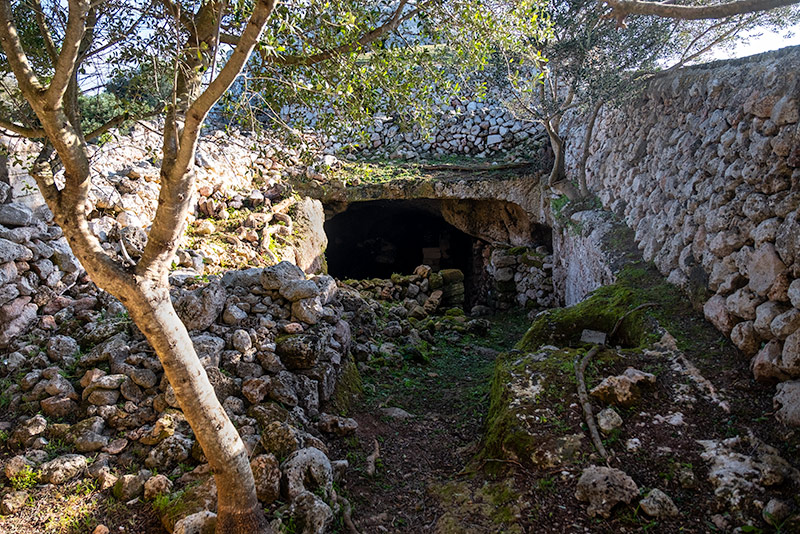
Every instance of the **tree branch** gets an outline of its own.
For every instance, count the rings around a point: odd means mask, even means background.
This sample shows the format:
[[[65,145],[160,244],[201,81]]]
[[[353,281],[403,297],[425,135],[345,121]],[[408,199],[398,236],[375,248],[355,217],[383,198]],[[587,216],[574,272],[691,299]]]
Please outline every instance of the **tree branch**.
[[[17,81],[19,87],[24,96],[30,100],[34,99],[38,100],[43,90],[42,86],[34,72],[23,48],[14,22],[9,1],[3,0],[0,4],[0,42]]]
[[[739,0],[719,4],[699,6],[688,6],[638,0],[599,0],[612,8],[612,12],[607,17],[616,19],[618,25],[624,25],[624,19],[629,15],[652,15],[661,17],[688,20],[711,19],[723,18],[731,16],[769,10],[798,3],[799,0]]]
[[[45,95],[46,102],[50,108],[57,108],[62,100],[76,67],[81,45],[86,27],[86,20],[90,7],[90,2],[86,0],[69,0],[69,14],[64,37],[58,59],[55,65],[55,73]]]
[[[47,137],[44,130],[40,128],[34,128],[22,126],[0,118],[0,128],[14,133],[23,137],[34,139]]]
[[[54,65],[56,62],[58,57],[58,53],[50,31],[46,21],[44,15],[40,0],[33,0],[36,21],[41,35],[44,41],[47,53]]]
[[[266,61],[278,65],[288,65],[309,66],[329,59],[333,57],[348,54],[377,40],[388,33],[397,29],[400,25],[418,14],[425,9],[440,2],[442,0],[428,0],[404,15],[402,14],[408,0],[402,0],[390,19],[380,26],[362,36],[353,42],[319,52],[310,56],[295,56],[289,55],[267,56],[262,52],[262,58]]]
[[[256,5],[249,21],[242,33],[239,44],[233,52],[217,77],[211,81],[205,91],[192,103],[187,112],[186,121],[181,141],[181,148],[179,154],[179,164],[189,166],[189,160],[181,158],[188,155],[188,149],[195,144],[190,140],[194,130],[198,128],[212,107],[231,86],[250,56],[257,43],[262,30],[275,5],[275,0],[260,0]],[[194,151],[192,147],[192,158]]]
[[[129,120],[141,120],[155,116],[160,114],[162,112],[160,111],[153,111],[142,115],[132,116],[127,112],[113,118],[86,135],[86,140],[91,141],[99,137],[105,133]]]
[[[144,252],[137,266],[137,274],[154,279],[164,275],[177,247],[178,240],[183,230],[194,184],[194,175],[192,168],[201,126],[211,108],[230,87],[246,63],[259,40],[260,34],[275,6],[275,0],[258,0],[240,37],[239,43],[218,75],[189,107],[186,114],[175,161],[171,165],[162,167],[162,184],[157,211]]]

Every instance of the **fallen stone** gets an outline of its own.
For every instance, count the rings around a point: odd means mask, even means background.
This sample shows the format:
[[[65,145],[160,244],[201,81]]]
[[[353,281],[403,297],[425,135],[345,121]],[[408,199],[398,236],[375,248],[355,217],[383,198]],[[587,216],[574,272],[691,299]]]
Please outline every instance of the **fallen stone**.
[[[166,495],[171,491],[173,484],[165,475],[159,474],[151,477],[144,483],[144,499],[148,501],[152,500],[161,495]]]
[[[113,495],[119,500],[126,502],[142,495],[144,491],[145,482],[151,478],[152,472],[145,470],[141,470],[136,474],[127,474],[120,477],[117,481],[113,488]]]
[[[10,480],[18,477],[25,471],[31,470],[35,465],[35,463],[26,457],[21,455],[16,455],[6,462],[4,469],[5,476]]]
[[[40,478],[43,482],[57,485],[62,484],[82,473],[86,468],[88,464],[86,457],[76,454],[65,454],[41,465],[40,470]]]
[[[605,378],[601,383],[590,391],[591,395],[607,403],[614,404],[625,407],[631,407],[641,396],[641,386],[655,384],[655,376],[630,367],[622,375],[609,377]]]
[[[25,507],[29,496],[29,493],[25,491],[13,491],[4,495],[0,501],[0,514],[7,515],[13,515]]]
[[[619,414],[612,408],[607,408],[597,413],[597,423],[600,430],[607,435],[614,430],[622,426],[623,421]]]
[[[214,534],[216,526],[216,513],[205,510],[190,515],[176,522],[174,526],[173,534]]]
[[[305,274],[298,266],[286,261],[282,261],[274,266],[267,267],[261,272],[260,280],[263,287],[270,290],[278,290],[289,281],[296,280],[301,280],[305,279]]]
[[[344,436],[352,434],[357,430],[358,424],[353,418],[347,418],[329,414],[324,414],[319,418],[318,427],[322,432],[333,434],[340,436]]]
[[[777,411],[775,415],[778,420],[785,425],[795,427],[800,427],[800,381],[791,381],[778,384],[775,396],[773,398],[773,404]]]
[[[587,511],[590,517],[600,516],[604,518],[609,518],[613,507],[619,503],[629,504],[632,500],[638,496],[638,485],[626,474],[621,470],[605,467],[591,466],[584,469],[576,488],[575,496],[579,501],[590,502]]]
[[[679,510],[669,496],[657,488],[650,491],[646,497],[641,500],[639,504],[641,509],[649,516],[659,519],[664,519],[679,516]]]

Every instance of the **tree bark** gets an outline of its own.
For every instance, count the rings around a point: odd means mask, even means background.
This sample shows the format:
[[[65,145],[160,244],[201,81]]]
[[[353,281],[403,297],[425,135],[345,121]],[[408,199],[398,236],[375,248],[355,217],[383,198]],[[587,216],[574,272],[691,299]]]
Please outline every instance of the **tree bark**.
[[[207,458],[214,474],[218,492],[216,533],[270,533],[270,528],[257,498],[254,479],[250,466],[248,453],[238,433],[220,404],[195,351],[187,330],[177,315],[170,300],[169,289],[156,281],[141,280],[131,293],[126,304],[133,320],[156,351],[183,412],[192,425],[195,435]]]
[[[553,190],[560,194],[566,195],[571,201],[579,199],[581,197],[580,193],[566,177],[565,160],[565,141],[558,133],[556,127],[548,120],[542,121],[548,135],[555,157],[552,169],[548,179],[547,185]]]

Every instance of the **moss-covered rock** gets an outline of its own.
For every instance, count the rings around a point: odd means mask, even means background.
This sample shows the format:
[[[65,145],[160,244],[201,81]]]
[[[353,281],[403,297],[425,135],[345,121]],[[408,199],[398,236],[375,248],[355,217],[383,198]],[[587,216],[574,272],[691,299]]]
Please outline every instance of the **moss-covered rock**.
[[[561,419],[559,413],[574,391],[574,377],[573,360],[578,351],[574,349],[548,349],[535,353],[521,354],[516,351],[498,356],[491,387],[489,415],[487,421],[487,431],[482,452],[484,458],[511,460],[530,465],[547,468],[559,465],[577,456],[583,444],[582,436]]]
[[[619,321],[624,318],[613,339],[609,339],[609,344],[631,347],[641,346],[655,340],[655,317],[659,318],[685,312],[686,298],[679,289],[669,284],[652,268],[640,263],[625,267],[619,274],[617,283],[596,289],[586,300],[567,308],[551,309],[537,316],[530,328],[516,348],[525,351],[531,351],[548,344],[559,346],[574,345],[579,341],[582,331],[588,329],[611,333]],[[645,304],[649,305],[637,310],[636,308]]]
[[[352,359],[348,359],[342,366],[340,375],[337,381],[334,392],[329,402],[336,412],[344,414],[349,410],[352,403],[363,391],[362,379],[356,365]]]

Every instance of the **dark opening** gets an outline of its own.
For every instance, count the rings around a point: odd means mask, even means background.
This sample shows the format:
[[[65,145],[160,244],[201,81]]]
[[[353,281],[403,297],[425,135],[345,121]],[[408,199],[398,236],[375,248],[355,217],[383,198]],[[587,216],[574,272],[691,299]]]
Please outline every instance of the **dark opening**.
[[[329,243],[326,253],[329,274],[340,279],[389,278],[393,273],[410,274],[417,265],[428,264],[436,270],[448,268],[461,269],[468,278],[473,270],[473,246],[475,239],[447,223],[440,214],[438,202],[430,200],[412,200],[390,201],[381,200],[351,204],[346,211],[336,215],[324,224]]]

